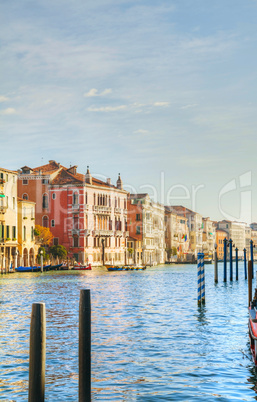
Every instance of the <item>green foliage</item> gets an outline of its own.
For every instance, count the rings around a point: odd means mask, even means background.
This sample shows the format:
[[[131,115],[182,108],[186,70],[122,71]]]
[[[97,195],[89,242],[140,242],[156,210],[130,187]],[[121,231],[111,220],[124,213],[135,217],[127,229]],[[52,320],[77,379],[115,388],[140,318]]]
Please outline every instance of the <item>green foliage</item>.
[[[177,255],[177,248],[176,247],[172,247],[172,255],[175,256]]]
[[[64,246],[60,245],[54,245],[56,246],[51,246],[50,249],[50,255],[51,253],[54,258],[60,257],[58,258],[64,259],[67,255],[67,250]]]
[[[129,248],[127,249],[130,256],[132,256],[134,249],[133,248]]]
[[[43,260],[44,262],[48,260],[49,260],[49,256],[46,252],[45,248],[43,247],[41,247],[38,249],[37,262],[39,265],[41,262],[41,251],[42,249]]]

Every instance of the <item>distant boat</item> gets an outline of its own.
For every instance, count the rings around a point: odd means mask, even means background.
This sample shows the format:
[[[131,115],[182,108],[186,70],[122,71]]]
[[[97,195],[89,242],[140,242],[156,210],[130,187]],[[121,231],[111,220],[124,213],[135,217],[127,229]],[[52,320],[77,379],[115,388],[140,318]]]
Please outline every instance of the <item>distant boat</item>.
[[[128,271],[141,270],[145,270],[146,268],[146,266],[108,266],[106,267],[108,271]]]
[[[19,272],[38,272],[42,269],[41,268],[40,266],[34,266],[30,267],[26,266],[20,266],[14,269],[16,270],[14,271]],[[42,268],[45,270],[49,270],[49,269],[51,266],[52,265],[47,265]]]
[[[79,266],[80,265],[76,266],[75,266],[71,269],[76,270],[92,270],[91,264],[87,265],[89,266],[81,266],[83,265]]]

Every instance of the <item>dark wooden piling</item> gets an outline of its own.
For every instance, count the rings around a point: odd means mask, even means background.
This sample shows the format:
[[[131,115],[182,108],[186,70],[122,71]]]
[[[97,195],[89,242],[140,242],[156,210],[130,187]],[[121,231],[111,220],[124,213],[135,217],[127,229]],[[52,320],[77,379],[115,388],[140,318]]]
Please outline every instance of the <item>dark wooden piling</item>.
[[[236,280],[238,280],[238,248],[235,249],[236,253]]]
[[[248,261],[248,305],[249,307],[252,300],[252,261],[250,261],[252,260]]]
[[[46,342],[46,326],[45,303],[33,303],[32,306],[31,322],[30,331],[30,347],[29,370],[29,395],[28,402],[43,402],[45,395],[45,364]]]
[[[91,310],[90,289],[82,289],[80,292],[79,319],[79,402],[91,402]]]
[[[214,261],[214,282],[217,283],[218,283],[218,265],[217,250],[215,246]]]

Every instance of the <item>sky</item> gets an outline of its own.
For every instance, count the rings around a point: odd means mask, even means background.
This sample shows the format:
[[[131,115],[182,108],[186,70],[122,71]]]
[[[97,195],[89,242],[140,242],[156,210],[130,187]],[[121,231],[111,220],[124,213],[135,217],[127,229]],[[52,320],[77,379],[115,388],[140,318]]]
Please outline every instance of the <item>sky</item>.
[[[251,222],[257,220],[257,160],[256,156],[257,102],[257,32],[256,28],[257,0],[86,0],[36,0],[1,0],[0,5],[0,103],[1,167],[17,169],[25,165],[36,167],[53,159],[65,166],[78,165],[78,171],[84,174],[88,165],[92,174],[100,178],[110,177],[115,184],[119,172],[126,189],[132,192],[148,192],[154,200],[171,205],[182,204],[214,220],[227,219]]]

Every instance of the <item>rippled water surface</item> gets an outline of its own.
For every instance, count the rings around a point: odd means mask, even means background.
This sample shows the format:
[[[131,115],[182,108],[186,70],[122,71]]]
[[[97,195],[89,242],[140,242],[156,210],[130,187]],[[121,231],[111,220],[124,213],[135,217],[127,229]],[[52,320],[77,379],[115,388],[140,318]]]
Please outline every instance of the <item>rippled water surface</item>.
[[[45,302],[47,318],[46,401],[78,401],[78,313],[80,288],[91,288],[92,318],[92,401],[248,401],[257,399],[257,376],[250,355],[247,325],[247,283],[244,278],[241,264],[239,281],[222,283],[222,264],[219,268],[219,283],[215,285],[213,279],[213,265],[206,266],[206,305],[200,309],[197,305],[197,265],[177,266],[166,265],[133,272],[109,272],[104,268],[95,268],[90,272],[57,272],[12,274],[0,276],[0,401],[26,401],[28,396],[29,331],[32,302]]]

